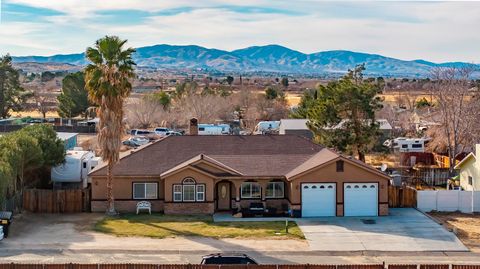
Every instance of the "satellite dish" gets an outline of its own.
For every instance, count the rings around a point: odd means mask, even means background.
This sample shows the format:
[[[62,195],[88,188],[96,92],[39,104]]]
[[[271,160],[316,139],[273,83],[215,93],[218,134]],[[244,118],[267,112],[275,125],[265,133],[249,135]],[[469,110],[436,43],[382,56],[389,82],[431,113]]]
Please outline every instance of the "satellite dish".
[[[383,163],[380,168],[381,171],[384,172],[386,171],[388,167],[387,164]]]

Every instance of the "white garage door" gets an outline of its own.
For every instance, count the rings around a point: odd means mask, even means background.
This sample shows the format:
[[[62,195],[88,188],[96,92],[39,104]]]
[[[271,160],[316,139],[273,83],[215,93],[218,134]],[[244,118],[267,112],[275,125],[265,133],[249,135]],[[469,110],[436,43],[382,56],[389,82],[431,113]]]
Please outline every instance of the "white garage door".
[[[335,216],[336,206],[336,195],[335,184],[329,183],[311,183],[307,184],[302,184],[302,217],[314,217],[331,216]]]
[[[344,185],[344,216],[378,216],[378,183],[349,183]]]

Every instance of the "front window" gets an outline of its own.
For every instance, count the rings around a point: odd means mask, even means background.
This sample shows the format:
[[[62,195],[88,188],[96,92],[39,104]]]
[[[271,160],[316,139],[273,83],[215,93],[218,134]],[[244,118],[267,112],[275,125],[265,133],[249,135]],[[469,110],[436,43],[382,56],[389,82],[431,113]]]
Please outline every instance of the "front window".
[[[133,199],[157,199],[158,197],[158,183],[133,183]]]
[[[267,184],[266,193],[266,198],[284,198],[284,182],[270,182]]]
[[[195,179],[188,177],[183,180],[181,184],[173,185],[173,202],[201,202],[205,201],[205,185],[196,183]]]
[[[246,182],[241,184],[241,198],[250,199],[256,199],[261,198],[261,189],[259,184],[255,182]]]

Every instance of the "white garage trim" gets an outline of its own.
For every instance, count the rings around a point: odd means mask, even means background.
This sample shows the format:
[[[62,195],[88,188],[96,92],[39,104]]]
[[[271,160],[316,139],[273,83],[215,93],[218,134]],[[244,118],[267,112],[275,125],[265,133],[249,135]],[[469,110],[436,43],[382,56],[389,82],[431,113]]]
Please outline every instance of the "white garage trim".
[[[337,198],[336,183],[303,183],[300,185],[301,189],[301,205],[302,217],[317,217],[336,216],[336,204]]]
[[[379,184],[376,182],[364,182],[362,183],[344,183],[344,190],[343,194],[344,204],[344,216],[378,216],[378,211],[379,202],[378,204],[379,192]]]

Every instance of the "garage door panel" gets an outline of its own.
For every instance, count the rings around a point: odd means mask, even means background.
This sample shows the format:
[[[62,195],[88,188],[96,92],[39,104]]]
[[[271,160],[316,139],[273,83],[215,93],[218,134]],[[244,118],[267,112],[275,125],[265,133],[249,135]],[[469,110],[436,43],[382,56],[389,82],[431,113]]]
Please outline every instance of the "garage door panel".
[[[344,186],[344,216],[378,216],[378,183],[345,183]]]
[[[306,184],[302,184],[302,217],[312,217],[335,216],[336,214],[336,184],[332,183],[310,183]]]

